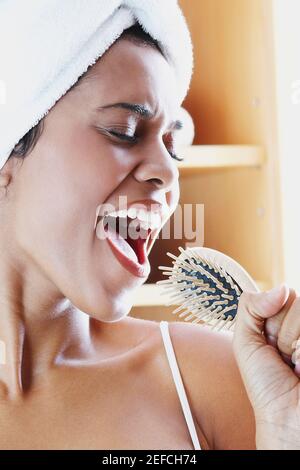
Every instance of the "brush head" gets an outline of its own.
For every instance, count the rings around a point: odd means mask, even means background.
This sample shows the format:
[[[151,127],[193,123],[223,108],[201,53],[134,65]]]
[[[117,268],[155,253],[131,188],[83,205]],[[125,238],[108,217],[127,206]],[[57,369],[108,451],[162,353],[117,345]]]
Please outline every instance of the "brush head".
[[[172,313],[177,314],[186,321],[194,323],[202,323],[219,330],[223,328],[234,329],[239,299],[243,291],[259,292],[257,285],[247,272],[234,260],[221,252],[205,247],[196,247],[184,249],[179,247],[180,255],[176,256],[170,253],[166,254],[173,259],[173,267],[159,266],[164,275],[170,276],[168,280],[159,281],[155,283],[165,286],[165,292],[170,294],[171,301],[165,305],[179,305]]]

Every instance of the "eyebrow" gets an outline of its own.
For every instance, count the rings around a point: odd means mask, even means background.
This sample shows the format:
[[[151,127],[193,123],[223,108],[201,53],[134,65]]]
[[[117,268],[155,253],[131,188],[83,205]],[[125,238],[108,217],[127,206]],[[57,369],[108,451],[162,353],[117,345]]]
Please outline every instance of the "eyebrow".
[[[155,115],[148,107],[143,104],[135,103],[120,102],[116,103],[107,105],[96,108],[96,111],[101,111],[114,108],[123,109],[130,111],[133,114],[139,115],[142,119],[147,120],[153,119]],[[170,129],[179,130],[183,128],[183,122],[179,120],[176,120],[171,123]]]

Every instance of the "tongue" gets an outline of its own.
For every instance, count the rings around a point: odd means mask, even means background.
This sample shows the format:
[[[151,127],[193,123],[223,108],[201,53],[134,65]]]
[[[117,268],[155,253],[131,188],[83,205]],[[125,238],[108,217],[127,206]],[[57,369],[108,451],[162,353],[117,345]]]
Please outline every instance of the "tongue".
[[[121,251],[130,259],[137,263],[138,263],[138,259],[136,253],[126,240],[120,236],[120,234],[116,232],[116,230],[108,225],[107,225],[105,229],[107,233],[109,238],[113,241],[114,245]]]

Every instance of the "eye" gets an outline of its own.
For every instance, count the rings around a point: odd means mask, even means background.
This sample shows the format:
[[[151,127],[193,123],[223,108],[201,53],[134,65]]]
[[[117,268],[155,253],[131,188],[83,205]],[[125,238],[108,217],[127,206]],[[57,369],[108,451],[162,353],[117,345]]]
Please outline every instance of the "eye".
[[[138,141],[138,137],[136,135],[132,136],[126,135],[128,134],[124,134],[114,131],[109,131],[109,133],[115,137],[116,137],[121,140],[132,143],[136,143]],[[178,161],[184,161],[184,158],[181,158],[176,155],[172,150],[167,149],[169,153],[172,158]]]

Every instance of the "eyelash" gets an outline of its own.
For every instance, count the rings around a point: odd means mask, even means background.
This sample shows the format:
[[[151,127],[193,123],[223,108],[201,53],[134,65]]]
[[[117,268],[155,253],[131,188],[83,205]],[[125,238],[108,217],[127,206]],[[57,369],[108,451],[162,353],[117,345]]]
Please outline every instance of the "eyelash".
[[[125,134],[120,133],[113,131],[109,131],[109,133],[115,137],[116,137],[127,142],[134,143],[136,143],[137,139],[137,137],[135,136],[129,136]],[[172,151],[168,150],[169,153],[172,158],[178,161],[182,161],[185,159],[179,157],[175,154]]]

